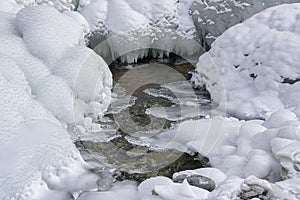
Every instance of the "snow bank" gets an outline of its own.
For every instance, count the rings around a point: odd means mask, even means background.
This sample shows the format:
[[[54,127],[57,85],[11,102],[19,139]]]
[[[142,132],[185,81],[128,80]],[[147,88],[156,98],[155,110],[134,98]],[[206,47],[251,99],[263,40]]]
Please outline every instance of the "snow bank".
[[[299,95],[296,89],[299,84],[294,84],[300,78],[300,69],[298,65],[300,57],[300,34],[298,26],[300,4],[287,4],[268,9],[258,14],[241,24],[235,26],[228,30],[213,43],[212,48],[209,52],[200,57],[197,67],[197,72],[193,79],[196,85],[205,85],[210,92],[213,100],[221,105],[230,114],[239,118],[266,118],[271,113],[279,109],[299,106],[299,102],[295,98]],[[215,68],[219,69],[219,75],[210,71]],[[220,98],[223,89],[227,98]]]
[[[108,106],[110,99],[110,90],[112,83],[111,74],[105,62],[91,50],[81,45],[83,27],[72,18],[69,13],[64,15],[53,8],[45,6],[34,6],[23,9],[16,15],[0,11],[0,110],[1,114],[0,119],[1,124],[0,129],[0,199],[65,199],[72,198],[75,193],[96,188],[98,177],[90,172],[90,166],[84,162],[65,128],[65,124],[84,121],[84,117],[90,115],[96,117],[101,116]]]
[[[191,151],[202,153],[208,148],[207,144],[215,144],[211,148],[207,155],[213,168],[205,168],[180,172],[173,174],[173,180],[183,175],[190,176],[195,175],[207,177],[214,181],[216,188],[210,192],[204,189],[194,187],[186,182],[182,183],[175,183],[170,179],[163,177],[158,177],[146,180],[139,187],[139,194],[141,199],[225,199],[250,199],[256,197],[263,199],[283,199],[284,196],[288,199],[295,199],[300,190],[299,184],[299,162],[300,141],[299,132],[300,122],[295,113],[288,110],[282,110],[273,113],[266,121],[259,120],[243,121],[238,121],[233,119],[217,118],[183,122],[182,126],[176,130],[177,134],[174,140],[189,148]],[[198,128],[193,135],[192,129]],[[214,143],[209,140],[215,140]]]
[[[105,57],[109,57],[113,60],[121,56],[121,61],[131,63],[136,62],[138,58],[142,58],[146,56],[150,53],[149,48],[155,48],[161,50],[151,52],[155,56],[161,56],[167,52],[164,51],[174,52],[183,55],[192,55],[201,50],[200,47],[194,40],[196,38],[194,25],[191,17],[188,12],[191,2],[187,0],[178,1],[174,0],[167,0],[162,3],[157,0],[139,1],[125,0],[95,0],[91,1],[81,1],[79,9],[82,15],[86,18],[90,25],[92,33],[91,40],[91,47],[99,46],[95,49],[99,54]],[[97,46],[106,39],[105,43]],[[132,52],[126,56],[122,55]]]
[[[281,4],[292,3],[298,3],[298,0],[259,0],[261,1],[246,0],[240,1],[242,0],[194,0],[190,8],[192,15],[193,21],[195,25],[199,38],[201,41],[201,45],[207,49],[217,37],[221,35],[225,30],[235,25],[244,21],[255,14],[258,13],[267,8]]]

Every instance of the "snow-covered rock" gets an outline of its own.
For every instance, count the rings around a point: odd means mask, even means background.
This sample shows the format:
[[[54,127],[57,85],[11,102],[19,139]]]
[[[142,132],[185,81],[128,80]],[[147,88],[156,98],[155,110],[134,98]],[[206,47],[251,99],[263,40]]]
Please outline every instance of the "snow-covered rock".
[[[200,57],[197,67],[197,72],[193,79],[197,85],[205,85],[210,92],[213,100],[221,105],[222,109],[226,110],[231,115],[241,118],[264,118],[268,117],[270,113],[280,109],[299,106],[299,101],[295,98],[299,96],[297,88],[300,86],[296,83],[300,77],[300,70],[299,66],[300,58],[300,34],[298,26],[300,22],[299,17],[300,4],[287,4],[274,7],[266,10],[252,17],[244,22],[229,29],[213,43],[212,48],[209,52]]]
[[[104,199],[102,200],[110,199],[115,200],[115,199],[130,200],[139,200],[138,198],[137,191],[137,187],[135,182],[123,181],[125,182],[116,183],[109,191],[103,192],[88,192],[83,194],[79,196],[78,200],[99,200]]]
[[[79,4],[79,0],[4,0],[0,2],[0,11],[12,13],[16,13],[23,8],[28,7],[40,5],[43,5],[52,7],[61,12],[68,11],[76,10]]]
[[[201,41],[202,46],[208,49],[214,40],[219,36],[227,29],[235,25],[244,21],[255,14],[258,13],[267,8],[281,4],[292,3],[298,3],[298,0],[258,0],[216,0],[194,0],[190,8],[192,16],[199,38]]]
[[[15,24],[12,15],[4,13],[0,14],[3,20],[1,32],[3,33],[0,38],[1,43],[0,52],[7,57],[14,61],[23,71],[36,98],[59,119],[67,123],[82,121],[84,115],[88,115],[101,116],[110,103],[110,90],[112,83],[111,74],[105,62],[91,50],[83,46],[80,46],[83,32],[82,27],[68,15],[63,14],[50,7],[44,6],[35,6],[24,9],[18,13]]]
[[[72,198],[74,194],[80,192],[96,188],[99,177],[92,173],[88,164],[84,162],[65,128],[66,124],[84,121],[84,116],[91,115],[95,117],[101,116],[108,106],[110,99],[110,90],[112,83],[111,73],[102,58],[80,43],[82,37],[83,27],[67,14],[61,13],[53,8],[46,6],[35,6],[22,9],[17,15],[0,11],[0,110],[1,114],[0,119],[0,199],[6,200],[11,199],[53,199],[62,200]]]
[[[91,47],[97,47],[95,50],[100,54],[113,60],[121,56],[121,61],[131,63],[136,62],[138,58],[142,58],[151,53],[155,56],[162,56],[166,51],[173,52],[183,55],[192,55],[201,50],[199,44],[194,40],[196,37],[194,25],[188,10],[192,2],[188,0],[175,1],[177,0],[165,0],[163,3],[158,0],[140,0],[136,1],[128,0],[93,0],[91,1],[84,1],[80,2],[79,10],[89,23],[92,31],[91,42]],[[160,49],[156,51],[149,51],[149,48]]]
[[[145,181],[139,185],[138,190],[139,199],[144,200],[170,200],[175,199],[190,200],[203,199],[203,200],[208,198],[209,192],[206,190],[193,186],[189,185],[187,181],[186,180],[182,183],[174,183],[169,179],[165,177],[154,177],[156,178],[151,178]]]
[[[26,7],[34,6],[39,5],[45,5],[53,7],[57,10],[62,12],[63,11],[69,10],[73,10],[75,9],[77,4],[78,4],[77,0],[15,0],[18,4],[23,6]]]

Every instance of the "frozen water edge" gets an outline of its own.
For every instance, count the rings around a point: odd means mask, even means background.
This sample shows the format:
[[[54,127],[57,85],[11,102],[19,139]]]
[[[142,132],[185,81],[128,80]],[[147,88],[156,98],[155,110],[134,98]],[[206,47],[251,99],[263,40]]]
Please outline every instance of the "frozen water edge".
[[[158,97],[165,98],[171,101],[174,105],[170,107],[166,107],[150,108],[146,110],[146,114],[152,115],[158,118],[162,118],[166,119],[170,121],[181,121],[194,118],[205,117],[210,115],[212,110],[211,105],[210,99],[206,96],[202,94],[198,94],[192,87],[191,83],[188,81],[181,81],[177,82],[174,82],[163,85],[158,89],[154,89],[152,88],[144,90],[145,93],[153,96]]]

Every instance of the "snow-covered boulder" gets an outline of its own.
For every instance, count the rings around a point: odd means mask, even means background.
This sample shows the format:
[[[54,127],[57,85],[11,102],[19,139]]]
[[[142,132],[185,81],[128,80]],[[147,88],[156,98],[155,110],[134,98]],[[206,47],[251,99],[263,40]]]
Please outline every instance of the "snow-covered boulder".
[[[224,33],[213,43],[212,48],[209,52],[200,57],[197,67],[197,72],[193,79],[196,85],[205,85],[207,89],[211,92],[212,99],[216,102],[231,115],[241,118],[266,118],[271,113],[282,108],[295,107],[299,106],[299,102],[295,97],[299,96],[298,84],[294,84],[300,79],[300,42],[299,19],[300,4],[287,4],[274,7],[266,10],[254,16],[242,23],[231,28]]]
[[[76,7],[78,3],[77,0],[15,0],[18,4],[23,6],[26,7],[34,6],[39,5],[45,5],[53,7],[59,11],[74,10]]]
[[[227,29],[235,25],[244,21],[255,14],[258,13],[267,8],[281,4],[292,3],[297,3],[300,1],[298,0],[236,0],[194,0],[190,8],[193,20],[199,37],[201,42],[202,46],[208,49],[214,40],[220,35]]]
[[[173,0],[166,0],[162,2],[158,0],[140,0],[136,1],[130,0],[90,0],[88,1],[81,1],[79,9],[81,13],[90,24],[92,34],[90,44],[92,48],[97,47],[96,50],[102,56],[109,57],[113,60],[121,56],[122,61],[130,63],[135,62],[140,58],[147,56],[149,52],[148,48],[160,49],[159,51],[150,51],[155,57],[158,53],[161,57],[167,51],[177,53],[181,55],[192,55],[200,50],[200,45],[194,40],[196,37],[194,25],[188,10],[192,1],[184,0],[179,1]],[[124,57],[123,55],[131,52]]]
[[[61,13],[53,8],[46,6],[35,6],[22,9],[17,15],[0,11],[0,139],[0,199],[6,200],[15,199],[53,199],[62,200],[74,198],[75,193],[96,188],[98,177],[91,172],[91,167],[83,161],[70,136],[66,129],[66,124],[83,121],[86,116],[100,117],[108,107],[110,100],[110,90],[112,83],[112,77],[107,65],[102,58],[80,43],[83,31],[83,27],[72,18],[69,13]]]
[[[0,17],[3,19],[1,25],[0,52],[7,57],[14,61],[23,71],[27,79],[32,90],[32,94],[49,110],[59,119],[63,122],[68,123],[82,121],[85,115],[101,116],[110,103],[110,89],[112,85],[112,77],[107,65],[102,58],[97,55],[91,50],[81,45],[83,30],[79,24],[68,15],[63,14],[50,7],[44,6],[34,6],[23,9],[19,12],[15,20],[12,14],[1,13]]]
[[[1,114],[0,119],[0,152],[0,199],[45,199],[40,196],[46,193],[51,196],[55,195],[56,199],[63,199],[68,196],[73,192],[81,190],[89,187],[95,187],[97,176],[89,173],[89,166],[85,164],[73,143],[69,135],[58,120],[39,102],[31,95],[30,86],[25,75],[19,67],[11,60],[5,56],[1,56],[0,63],[0,110]],[[72,185],[72,181],[78,181],[78,177],[82,175],[86,175],[86,179],[76,186]],[[77,172],[79,176],[72,174]],[[90,185],[86,188],[85,184]],[[91,180],[91,184],[87,183]],[[65,187],[63,191],[61,187]]]

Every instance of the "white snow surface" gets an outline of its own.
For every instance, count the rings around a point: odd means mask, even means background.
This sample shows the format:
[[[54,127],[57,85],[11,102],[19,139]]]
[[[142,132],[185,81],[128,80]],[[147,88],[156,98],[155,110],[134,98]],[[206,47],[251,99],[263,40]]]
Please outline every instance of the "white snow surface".
[[[25,7],[29,7],[39,5],[43,5],[50,6],[54,8],[59,11],[73,10],[75,9],[75,5],[73,4],[77,1],[71,0],[15,0],[18,4],[23,6]]]
[[[181,126],[176,129],[176,138],[171,138],[172,142],[177,142],[191,150],[202,154],[207,153],[213,168],[204,168],[179,172],[174,174],[173,177],[185,174],[188,175],[201,175],[211,178],[215,183],[217,187],[211,192],[196,192],[193,187],[186,183],[178,184],[167,178],[163,177],[158,177],[146,180],[139,187],[139,195],[141,199],[146,199],[153,200],[160,199],[164,200],[173,199],[234,199],[250,191],[256,192],[261,188],[267,191],[266,199],[283,199],[283,197],[295,200],[300,191],[299,182],[299,161],[300,141],[299,132],[300,122],[295,113],[288,110],[280,110],[272,114],[266,121],[260,120],[241,121],[231,118],[226,118],[218,117],[210,119],[203,119],[183,122]],[[158,195],[152,195],[153,189]],[[198,130],[194,130],[196,126]]]
[[[71,11],[75,9],[76,7],[76,5],[79,0],[2,0],[0,3],[0,10],[4,12],[15,13],[16,13],[23,8],[28,7],[40,5],[48,6],[52,7],[61,12],[67,11]]]
[[[88,115],[95,117],[101,116],[109,104],[110,100],[110,90],[112,83],[111,74],[105,62],[91,50],[81,44],[83,31],[83,27],[67,14],[61,13],[55,9],[47,6],[32,6],[19,11],[17,15],[7,12],[0,12],[0,108],[1,112],[0,143],[0,199],[53,199],[62,200],[67,199],[77,192],[96,188],[97,176],[89,172],[90,166],[84,162],[65,128],[67,124],[83,121],[84,117]]]
[[[299,19],[300,4],[287,4],[274,7],[266,10],[252,17],[244,22],[229,29],[223,34],[213,43],[212,48],[209,52],[200,57],[197,67],[197,72],[193,79],[196,85],[206,85],[207,89],[211,92],[212,99],[231,115],[241,118],[266,118],[274,111],[286,108],[298,107],[300,102],[296,99],[299,97],[299,83],[293,83],[298,81],[300,77],[300,44]]]
[[[218,116],[206,119],[186,121],[172,131],[158,135],[154,141],[172,141],[166,145],[184,151],[189,150],[208,156],[213,167],[181,172],[173,176],[184,174],[194,174],[210,177],[218,187],[211,192],[191,185],[185,180],[182,184],[165,177],[154,177],[143,182],[138,186],[131,182],[116,183],[110,191],[102,192],[90,191],[96,189],[98,177],[90,172],[90,166],[83,161],[65,128],[66,124],[77,122],[83,125],[92,123],[93,117],[101,116],[110,102],[111,75],[105,62],[97,55],[83,45],[83,36],[87,27],[84,19],[77,13],[67,12],[61,13],[53,8],[45,6],[28,7],[15,14],[19,8],[6,2],[4,12],[0,12],[0,114],[0,199],[49,200],[81,199],[88,200],[98,199],[185,200],[211,199],[216,200],[238,199],[242,195],[246,195],[260,191],[266,191],[264,199],[298,199],[300,192],[300,131],[299,80],[299,22],[300,4],[284,5],[269,9],[226,31],[213,45],[212,50],[200,58],[197,69],[198,75],[193,76],[195,83],[200,86],[205,84],[215,101],[231,115],[241,118],[261,118],[262,120],[241,121],[237,119]],[[149,21],[173,12],[174,8],[174,1],[170,0],[163,6],[157,1],[136,1],[130,0],[112,1],[101,0],[103,7],[93,7],[95,16],[107,18],[104,28],[108,25],[114,32],[124,34],[127,28],[138,23],[136,33],[142,29],[152,31]],[[87,0],[80,3],[82,11],[94,3],[98,6],[99,0]],[[108,13],[115,14],[121,4],[129,9],[119,13],[121,18],[110,18]],[[173,26],[172,20],[158,21],[156,25],[164,27]],[[149,17],[152,3],[156,8],[157,15]],[[220,89],[224,89],[226,98],[220,95]],[[114,26],[121,22],[115,19],[123,20],[122,26]],[[128,62],[136,60],[135,54],[133,59],[127,58]],[[141,17],[133,21],[132,16]],[[119,45],[113,41],[112,45]]]

